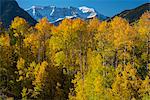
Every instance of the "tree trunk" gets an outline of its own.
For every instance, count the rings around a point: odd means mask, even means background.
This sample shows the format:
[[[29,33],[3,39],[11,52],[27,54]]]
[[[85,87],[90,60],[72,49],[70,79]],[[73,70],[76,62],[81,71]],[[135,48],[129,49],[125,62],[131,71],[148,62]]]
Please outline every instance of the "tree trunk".
[[[147,67],[148,69],[148,65],[150,64],[150,40],[148,35],[147,42]]]
[[[118,49],[116,49],[115,52],[113,64],[113,65],[115,69],[118,65],[118,56],[117,58],[118,54]]]
[[[126,64],[126,44],[124,47],[124,60],[123,63],[125,67]]]
[[[41,60],[41,40],[40,43],[38,50],[38,62],[42,61]]]
[[[134,68],[135,65],[134,61],[135,53],[135,47],[133,45],[132,50],[133,50],[132,53],[132,64]]]

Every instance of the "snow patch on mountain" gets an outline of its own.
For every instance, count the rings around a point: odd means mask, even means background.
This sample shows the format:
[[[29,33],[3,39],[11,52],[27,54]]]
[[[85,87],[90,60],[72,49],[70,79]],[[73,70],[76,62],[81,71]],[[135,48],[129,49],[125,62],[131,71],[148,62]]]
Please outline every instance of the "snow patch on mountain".
[[[34,17],[35,16],[35,12],[36,14],[35,9],[37,7],[34,6],[32,6],[33,12]]]
[[[81,6],[83,7],[79,7],[79,11],[80,10],[84,13],[91,12],[96,13],[94,9],[93,8],[89,8],[85,6]]]
[[[92,18],[96,16],[97,15],[96,11],[92,8],[89,8],[85,6],[81,6],[83,7],[79,7],[79,11],[80,10],[84,13],[90,13],[88,17],[87,15],[87,18]]]
[[[51,6],[52,8],[52,13],[51,11],[50,16],[52,16],[55,10],[55,6]]]

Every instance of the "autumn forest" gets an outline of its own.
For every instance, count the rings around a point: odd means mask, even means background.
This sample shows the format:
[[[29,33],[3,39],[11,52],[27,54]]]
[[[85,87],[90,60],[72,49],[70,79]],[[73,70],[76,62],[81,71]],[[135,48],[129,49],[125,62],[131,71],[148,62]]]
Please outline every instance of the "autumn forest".
[[[101,21],[95,18],[89,20],[75,19],[65,19],[57,26],[50,24],[47,18],[43,18],[34,26],[30,26],[27,21],[19,17],[15,17],[8,29],[3,28],[0,23],[0,96],[0,100],[2,100],[8,97],[12,97],[17,100],[19,99],[26,100],[97,100],[150,100],[150,12],[146,11],[136,22],[130,23],[126,20],[120,17],[115,17],[109,21]]]

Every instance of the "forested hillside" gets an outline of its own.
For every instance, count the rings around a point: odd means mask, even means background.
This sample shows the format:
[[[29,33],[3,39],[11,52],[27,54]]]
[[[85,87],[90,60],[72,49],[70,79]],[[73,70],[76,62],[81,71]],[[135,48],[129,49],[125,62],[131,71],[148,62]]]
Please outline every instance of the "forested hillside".
[[[122,18],[116,16],[110,22],[102,21],[102,22],[95,18],[87,21],[79,19],[65,19],[57,26],[50,24],[46,18],[41,19],[35,26],[30,26],[23,18],[17,17],[11,22],[10,28],[7,30],[0,26],[0,99],[13,98],[17,100],[29,100],[33,99],[38,100],[150,100],[150,12],[145,12],[137,22],[129,24],[129,22]]]

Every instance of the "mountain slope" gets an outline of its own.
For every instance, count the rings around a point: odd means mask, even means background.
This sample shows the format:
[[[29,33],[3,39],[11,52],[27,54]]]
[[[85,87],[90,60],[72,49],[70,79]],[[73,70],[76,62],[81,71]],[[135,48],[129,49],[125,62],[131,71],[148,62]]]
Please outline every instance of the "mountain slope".
[[[139,19],[144,12],[149,11],[150,11],[150,3],[146,3],[140,6],[130,10],[126,10],[116,15],[111,18],[112,19],[116,16],[118,16],[126,19],[131,23]]]
[[[95,17],[97,17],[102,20],[106,19],[107,17],[101,14],[100,14],[92,8],[85,7],[85,6],[77,8],[75,7],[62,8],[58,8],[54,6],[44,6],[46,7],[38,6],[33,6],[30,8],[25,10],[35,19],[38,20],[44,17],[47,17],[51,23],[55,23],[60,21],[64,19],[65,18],[76,18],[89,19]]]
[[[36,20],[35,20],[25,11],[21,8],[19,6],[15,0],[0,0],[0,20],[3,24],[4,27],[9,27],[9,25],[10,25],[12,20],[17,16],[24,18],[29,24],[34,25],[36,22]]]

